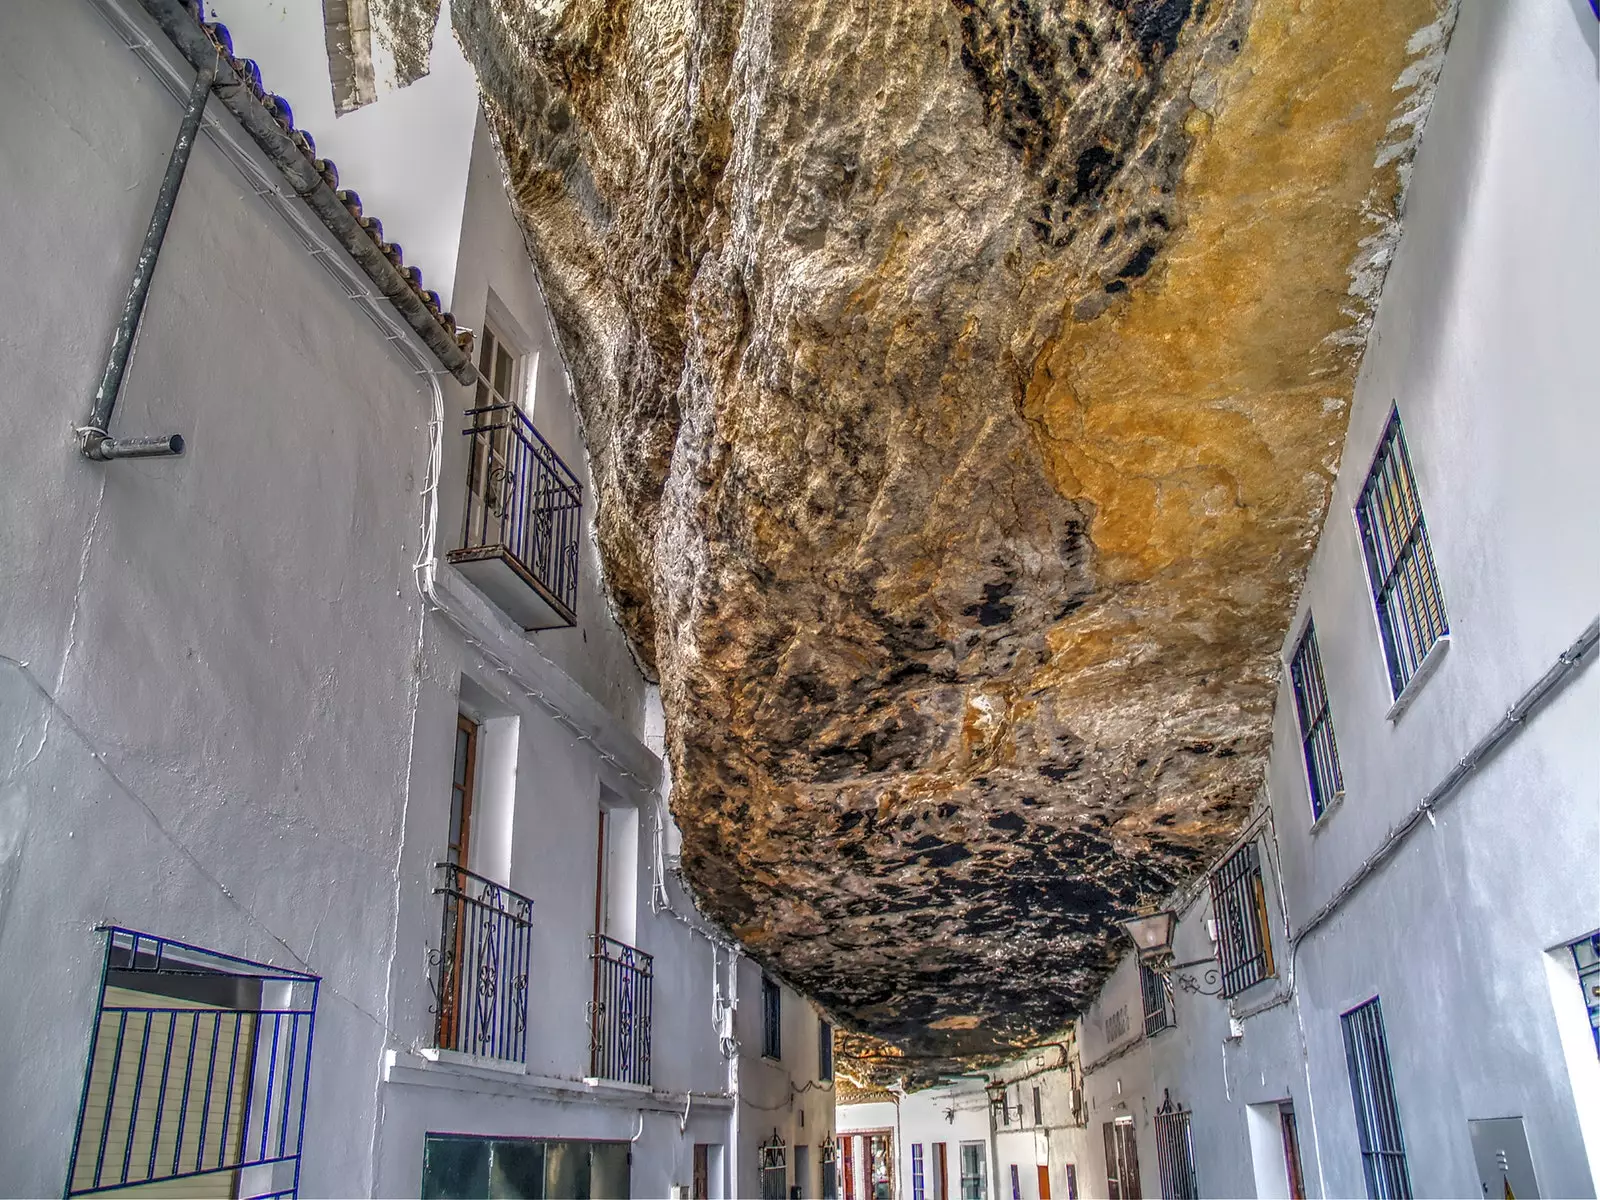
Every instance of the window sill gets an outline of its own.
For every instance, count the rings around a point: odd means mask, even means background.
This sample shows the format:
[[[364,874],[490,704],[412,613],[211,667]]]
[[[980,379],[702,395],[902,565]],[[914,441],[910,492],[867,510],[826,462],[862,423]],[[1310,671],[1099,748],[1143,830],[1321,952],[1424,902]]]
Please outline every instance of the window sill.
[[[1396,697],[1385,715],[1386,721],[1396,722],[1414,700],[1416,695],[1436,671],[1449,649],[1451,637],[1449,633],[1440,636],[1429,649],[1412,677]]]
[[[1316,816],[1309,828],[1312,834],[1318,833],[1324,829],[1334,814],[1341,808],[1346,794],[1341,791],[1324,806],[1320,814]]]

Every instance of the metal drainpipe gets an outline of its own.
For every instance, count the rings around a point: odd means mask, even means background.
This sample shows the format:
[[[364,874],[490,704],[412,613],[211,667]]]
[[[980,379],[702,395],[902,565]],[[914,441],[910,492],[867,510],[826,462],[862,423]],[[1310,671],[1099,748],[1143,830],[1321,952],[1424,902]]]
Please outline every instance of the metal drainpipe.
[[[82,455],[94,461],[107,461],[118,458],[180,455],[185,447],[182,436],[115,439],[108,434],[108,426],[117,401],[154,272],[195,140],[199,131],[216,73],[215,62],[200,67],[190,92],[174,148],[162,180],[154,210],[138,258],[134,274],[88,419],[78,431]]]

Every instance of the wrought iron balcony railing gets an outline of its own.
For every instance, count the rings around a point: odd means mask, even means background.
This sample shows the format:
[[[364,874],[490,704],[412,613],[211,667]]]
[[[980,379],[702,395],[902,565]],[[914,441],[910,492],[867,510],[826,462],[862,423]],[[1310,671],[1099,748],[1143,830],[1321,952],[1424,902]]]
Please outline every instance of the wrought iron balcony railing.
[[[442,900],[442,922],[439,949],[430,951],[436,1020],[435,1043],[439,1049],[518,1062],[525,1061],[528,980],[531,944],[531,899],[453,864],[439,862],[440,882],[433,890]]]
[[[469,580],[527,630],[575,625],[581,513],[581,486],[573,473],[516,405],[498,404],[468,410],[464,436],[471,439],[462,545],[447,556]]]
[[[648,1086],[651,1081],[651,1030],[653,979],[653,956],[602,934],[594,936],[594,1000],[591,1006],[591,1073],[598,1078]]]

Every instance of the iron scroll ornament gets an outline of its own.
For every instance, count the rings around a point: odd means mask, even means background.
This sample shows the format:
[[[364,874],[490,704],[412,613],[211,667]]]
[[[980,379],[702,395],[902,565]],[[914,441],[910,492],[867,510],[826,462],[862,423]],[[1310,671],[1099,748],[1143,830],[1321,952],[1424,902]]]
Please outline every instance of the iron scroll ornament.
[[[1187,994],[1193,995],[1216,996],[1221,992],[1220,968],[1214,955],[1177,964],[1150,964],[1150,969],[1170,981],[1173,986]],[[1198,975],[1179,973],[1208,963],[1213,964]]]

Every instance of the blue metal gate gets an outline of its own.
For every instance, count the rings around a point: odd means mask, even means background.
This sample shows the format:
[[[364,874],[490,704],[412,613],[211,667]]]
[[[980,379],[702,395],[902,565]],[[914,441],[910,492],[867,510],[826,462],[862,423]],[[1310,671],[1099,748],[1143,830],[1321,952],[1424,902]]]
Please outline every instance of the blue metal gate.
[[[119,927],[102,927],[107,944],[65,1196],[100,1194],[138,1185],[211,1178],[227,1194],[257,1198],[297,1196],[319,977],[251,961]]]

